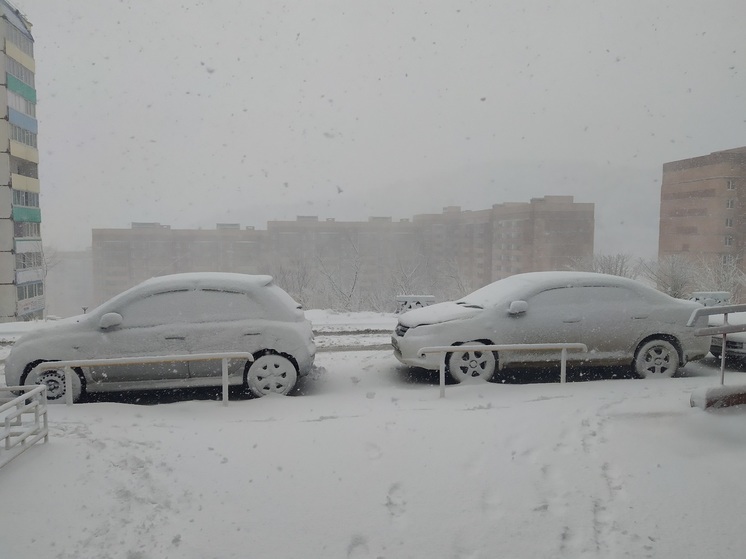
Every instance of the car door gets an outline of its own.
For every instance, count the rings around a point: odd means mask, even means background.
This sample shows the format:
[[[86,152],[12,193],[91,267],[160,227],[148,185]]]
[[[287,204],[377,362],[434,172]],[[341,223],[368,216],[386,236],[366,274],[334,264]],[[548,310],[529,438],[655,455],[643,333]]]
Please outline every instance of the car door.
[[[649,302],[633,290],[622,286],[585,286],[576,288],[578,296],[577,310],[582,320],[582,338],[589,348],[595,361],[602,363],[612,363],[629,359],[638,341],[649,329],[653,308]]]
[[[189,290],[174,290],[142,297],[125,303],[113,310],[122,315],[122,324],[101,330],[98,338],[97,357],[130,357],[182,355],[188,353],[187,327],[191,318],[184,310],[191,296]],[[103,367],[95,367],[91,375],[94,382],[129,383],[148,385],[152,384],[159,385],[178,384],[188,379],[188,367],[186,362],[169,361],[161,363],[142,365],[115,365]]]
[[[198,291],[193,301],[192,313],[199,317],[191,327],[189,338],[190,353],[216,353],[237,351],[254,353],[260,349],[269,347],[266,342],[271,326],[265,315],[264,307],[249,293],[222,289],[211,289],[203,288]],[[204,383],[205,379],[214,379],[222,375],[221,360],[206,360],[189,362],[189,374],[195,381]],[[245,360],[230,360],[229,365],[229,375],[234,376],[243,375]]]
[[[568,286],[560,286],[546,289],[527,297],[527,310],[513,320],[511,328],[512,332],[510,342],[527,344],[538,343],[573,343],[582,342],[582,315],[578,310],[578,303],[579,295],[576,287]],[[529,361],[558,361],[561,350],[556,351],[518,352],[503,352],[504,361],[510,360],[518,362]]]

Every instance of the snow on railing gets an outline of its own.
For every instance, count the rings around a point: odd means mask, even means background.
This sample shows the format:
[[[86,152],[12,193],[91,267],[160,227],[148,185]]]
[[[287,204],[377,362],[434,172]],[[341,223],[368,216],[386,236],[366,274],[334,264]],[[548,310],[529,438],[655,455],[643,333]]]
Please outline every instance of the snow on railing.
[[[703,316],[718,315],[723,315],[723,324],[701,328],[697,328],[693,331],[695,336],[710,336],[721,335],[722,340],[721,359],[721,377],[720,384],[724,386],[724,378],[726,354],[726,339],[728,333],[746,332],[746,323],[742,324],[728,324],[728,314],[740,312],[746,312],[746,305],[742,304],[732,305],[713,306],[698,308],[693,311],[687,324],[688,328],[694,326],[698,318]]]
[[[39,363],[32,371],[38,371],[63,369],[65,376],[65,393],[66,403],[69,407],[73,402],[72,375],[76,374],[72,369],[76,367],[85,367],[115,365],[148,364],[170,362],[200,361],[221,359],[222,363],[222,396],[223,404],[227,406],[229,398],[228,367],[228,361],[234,359],[244,359],[250,361],[254,361],[253,354],[246,352],[224,352],[222,353],[208,353],[183,355],[151,356],[124,358],[115,358],[80,360],[64,361],[52,361]]]
[[[420,357],[424,357],[427,353],[441,353],[439,372],[440,376],[440,397],[445,398],[445,382],[446,356],[450,353],[458,353],[468,351],[532,351],[561,350],[560,363],[561,363],[560,382],[565,384],[566,380],[566,371],[567,351],[570,350],[586,352],[588,351],[587,345],[580,343],[539,343],[533,344],[471,345],[466,344],[457,346],[439,346],[427,347],[420,349],[419,353]]]
[[[40,440],[48,441],[48,426],[46,394],[47,390],[46,384],[38,386],[16,386],[0,388],[0,399],[5,400],[4,395],[16,392],[24,393],[0,405],[0,469]],[[28,417],[30,414],[33,418],[24,420],[24,416]]]

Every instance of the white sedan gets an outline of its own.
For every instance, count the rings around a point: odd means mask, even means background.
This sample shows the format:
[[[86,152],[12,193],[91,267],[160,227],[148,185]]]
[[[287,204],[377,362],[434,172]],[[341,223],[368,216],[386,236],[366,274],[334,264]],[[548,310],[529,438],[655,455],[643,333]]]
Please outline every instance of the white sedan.
[[[225,273],[188,273],[152,278],[113,298],[87,314],[60,320],[22,335],[16,342],[5,362],[5,376],[8,387],[46,383],[50,400],[62,399],[65,394],[64,372],[56,369],[39,371],[33,367],[44,361],[66,361],[153,356],[160,357],[241,351],[253,354],[253,361],[232,361],[229,368],[229,383],[243,386],[254,395],[261,396],[271,392],[286,394],[293,388],[299,375],[306,375],[312,368],[316,349],[310,324],[300,307],[287,293],[273,283],[272,277]],[[73,399],[78,400],[87,392],[103,392],[222,385],[222,374],[220,360],[172,361],[146,365],[112,365],[78,368],[73,381]]]
[[[435,370],[439,368],[439,354],[420,355],[421,348],[437,346],[550,343],[584,343],[589,352],[569,352],[568,357],[589,365],[630,365],[639,377],[672,377],[686,361],[701,359],[707,354],[710,342],[709,337],[695,337],[694,328],[686,326],[693,310],[702,306],[698,303],[673,298],[634,280],[610,275],[580,272],[537,272],[515,275],[486,286],[456,301],[440,303],[401,314],[392,339],[394,353],[399,361],[409,366]],[[559,353],[514,351],[497,352],[487,351],[455,351],[446,355],[447,372],[457,381],[476,377],[489,380],[496,371],[512,364],[533,365],[559,361]],[[695,327],[705,326],[708,318],[702,316]]]

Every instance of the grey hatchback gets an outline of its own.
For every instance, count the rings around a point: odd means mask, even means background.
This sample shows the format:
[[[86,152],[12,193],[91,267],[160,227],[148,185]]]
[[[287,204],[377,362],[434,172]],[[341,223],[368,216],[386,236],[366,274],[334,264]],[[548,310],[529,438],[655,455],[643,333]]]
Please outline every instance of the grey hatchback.
[[[273,393],[287,394],[295,385],[298,377],[306,374],[312,369],[315,353],[312,329],[300,306],[268,276],[225,273],[187,273],[152,278],[118,295],[87,314],[61,320],[22,335],[14,345],[5,362],[5,376],[8,386],[46,383],[50,400],[61,399],[65,394],[64,372],[60,370],[33,371],[39,362],[150,356],[173,356],[236,351],[251,352],[254,361],[233,361],[229,369],[229,384],[244,385],[249,392],[257,396]],[[73,384],[73,398],[78,401],[84,393],[221,385],[220,361],[166,361],[157,364],[113,365],[78,368]]]

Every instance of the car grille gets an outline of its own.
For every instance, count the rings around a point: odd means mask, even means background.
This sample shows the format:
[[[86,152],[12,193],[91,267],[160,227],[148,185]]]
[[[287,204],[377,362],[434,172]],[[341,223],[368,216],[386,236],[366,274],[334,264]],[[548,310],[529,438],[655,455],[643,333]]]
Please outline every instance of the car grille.
[[[395,329],[395,334],[400,337],[403,337],[408,330],[410,328],[398,323]]]
[[[744,344],[742,342],[726,340],[726,349],[743,349]],[[711,347],[718,349],[722,347],[722,342],[721,338],[713,338],[711,342]]]

